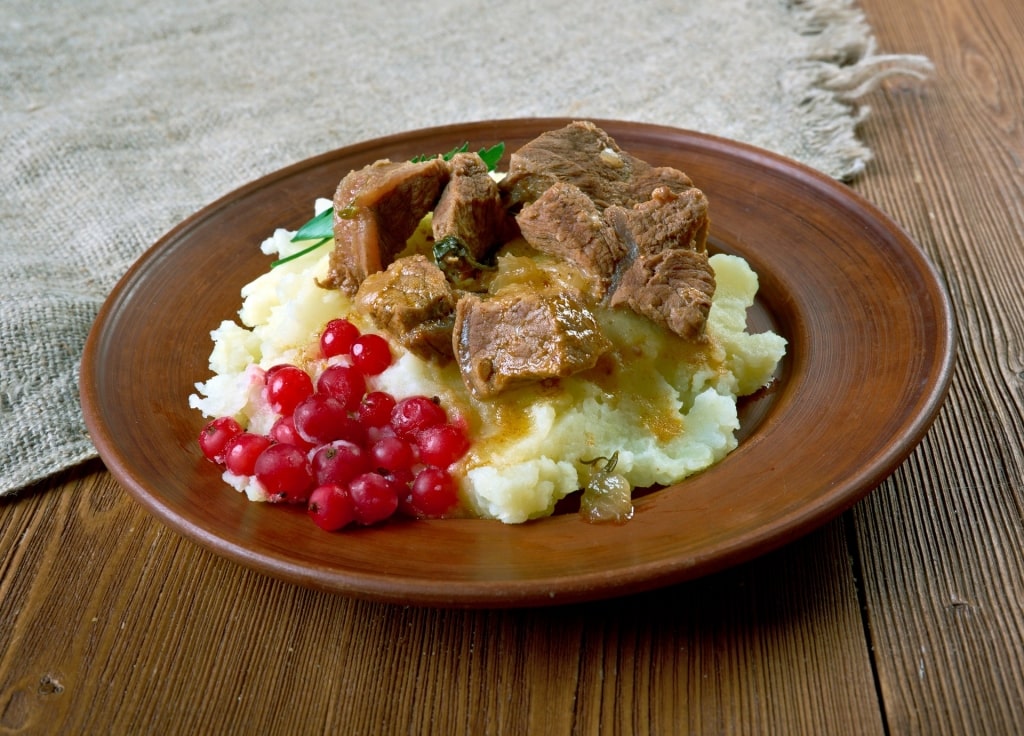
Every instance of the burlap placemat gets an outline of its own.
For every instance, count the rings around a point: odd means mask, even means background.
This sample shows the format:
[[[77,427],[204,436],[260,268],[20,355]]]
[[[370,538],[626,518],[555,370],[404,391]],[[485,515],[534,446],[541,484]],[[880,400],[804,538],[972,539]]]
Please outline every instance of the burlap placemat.
[[[10,492],[95,455],[79,411],[77,384],[79,360],[86,335],[104,298],[134,260],[172,225],[231,190],[279,167],[359,140],[431,125],[490,118],[562,116],[626,119],[696,129],[770,148],[844,180],[860,173],[871,154],[856,138],[857,98],[886,74],[925,71],[924,58],[876,55],[863,17],[846,0],[649,0],[629,4],[611,0],[465,0],[267,3],[256,0],[211,0],[201,3],[136,3],[129,0],[6,1],[0,33],[0,261],[5,280],[0,319],[0,493]]]

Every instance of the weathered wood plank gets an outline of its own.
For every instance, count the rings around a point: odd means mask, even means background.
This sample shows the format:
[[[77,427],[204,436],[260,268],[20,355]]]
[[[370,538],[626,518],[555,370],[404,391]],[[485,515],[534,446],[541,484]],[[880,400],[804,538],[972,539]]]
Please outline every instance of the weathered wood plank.
[[[1024,329],[1024,91],[1024,6],[1014,0],[911,0],[899,3],[864,0],[866,12],[885,50],[924,53],[936,63],[935,77],[924,87],[894,81],[870,99],[875,112],[864,127],[865,136],[878,155],[877,163],[856,188],[900,220],[935,260],[949,286],[959,327],[959,362],[947,405],[929,436],[905,466],[855,511],[858,555],[862,563],[867,612],[887,723],[893,733],[1024,733],[1024,457],[1024,383],[1021,376]]]
[[[137,733],[255,732],[438,733],[638,733],[696,732],[881,733],[881,720],[841,521],[750,564],[688,584],[613,601],[541,610],[471,611],[401,607],[353,600],[295,587],[237,567],[180,538],[146,515],[107,475],[92,468],[68,474],[67,485],[1,504],[0,547],[4,560],[0,614],[4,632],[0,666],[0,732],[42,731]]]

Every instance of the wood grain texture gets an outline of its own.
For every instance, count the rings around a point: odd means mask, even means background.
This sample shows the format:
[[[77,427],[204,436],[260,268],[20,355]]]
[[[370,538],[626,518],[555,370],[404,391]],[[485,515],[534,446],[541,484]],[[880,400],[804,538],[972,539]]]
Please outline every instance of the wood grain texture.
[[[781,551],[722,574],[653,593],[605,602],[547,609],[469,611],[394,606],[359,601],[296,587],[244,570],[172,534],[150,518],[100,468],[89,466],[65,475],[55,487],[1,503],[0,534],[4,564],[0,617],[4,631],[0,673],[0,733],[74,732],[159,733],[533,733],[537,734],[714,732],[881,733],[881,722],[842,525],[838,522]]]
[[[937,64],[934,78],[924,85],[894,78],[867,100],[874,109],[862,132],[878,156],[855,188],[904,225],[935,261],[952,294],[959,326],[959,362],[947,404],[924,442],[892,477],[842,519],[775,553],[708,578],[639,596],[545,610],[473,611],[405,607],[363,602],[291,586],[238,567],[174,535],[143,512],[95,462],[0,503],[0,733],[547,733],[1024,734],[1024,311],[1024,5],[1013,0],[861,0],[883,50],[926,54]]]
[[[863,129],[878,159],[856,188],[896,217],[937,262],[951,293],[959,327],[959,363],[945,409],[925,441],[899,471],[855,511],[857,549],[862,563],[867,615],[887,726],[894,733],[1024,733],[1024,478],[1024,383],[1021,371],[1024,358],[1024,148],[1024,7],[1016,0],[865,2],[864,6],[883,48],[926,54],[936,63],[935,77],[924,87],[893,82],[870,100],[875,112]]]

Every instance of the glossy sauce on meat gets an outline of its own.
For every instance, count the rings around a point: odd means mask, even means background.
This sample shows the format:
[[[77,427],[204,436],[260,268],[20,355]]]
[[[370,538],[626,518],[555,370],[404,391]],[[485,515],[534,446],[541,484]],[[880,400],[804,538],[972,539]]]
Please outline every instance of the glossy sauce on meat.
[[[512,154],[507,175],[497,185],[478,155],[465,153],[416,163],[378,162],[344,177],[335,196],[335,245],[328,284],[353,295],[377,327],[420,356],[455,360],[469,391],[479,399],[488,399],[525,384],[555,380],[592,369],[610,347],[594,310],[626,308],[686,340],[701,341],[715,286],[705,247],[708,225],[707,200],[682,171],[652,166],[620,149],[612,138],[591,123],[579,122],[543,134]],[[528,246],[521,257],[549,259],[574,276],[550,283],[551,270],[519,268],[521,278],[494,279],[495,257],[518,234]],[[399,256],[428,213],[433,241],[447,250]]]

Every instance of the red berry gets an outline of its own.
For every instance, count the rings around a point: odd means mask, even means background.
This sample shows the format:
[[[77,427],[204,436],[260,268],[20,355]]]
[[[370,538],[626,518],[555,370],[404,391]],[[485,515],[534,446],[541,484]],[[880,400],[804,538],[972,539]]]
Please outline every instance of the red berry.
[[[403,439],[393,436],[383,436],[369,447],[369,455],[373,467],[391,471],[397,471],[411,468],[415,461],[415,454],[412,445]]]
[[[360,335],[359,329],[346,319],[341,318],[329,321],[320,336],[320,344],[322,356],[327,358],[345,354],[349,352],[353,343]]]
[[[278,419],[270,429],[269,435],[272,440],[279,443],[293,445],[305,451],[311,450],[315,445],[308,442],[300,436],[295,428],[294,420],[294,416],[283,416]]]
[[[411,485],[415,477],[415,475],[411,469],[403,469],[396,471],[388,471],[383,473],[391,482],[398,496],[399,502],[397,512],[407,516],[416,518],[423,515],[417,509],[413,507],[411,501],[412,497],[411,490]]]
[[[307,511],[311,519],[321,528],[327,531],[337,531],[351,523],[354,519],[354,505],[347,489],[343,486],[335,484],[325,484],[317,487],[310,494],[307,507]]]
[[[394,514],[398,506],[398,496],[394,484],[387,478],[377,473],[370,472],[358,476],[351,481],[348,488],[354,507],[354,515],[357,522],[364,525],[369,525],[385,520]]]
[[[231,417],[224,416],[215,419],[206,424],[199,434],[198,441],[202,452],[207,459],[219,464],[224,462],[224,454],[228,442],[243,431],[241,425]]]
[[[326,444],[338,439],[347,439],[343,434],[345,425],[350,421],[344,405],[340,400],[319,393],[306,399],[296,407],[293,416],[295,428],[300,437],[314,445]]]
[[[366,391],[366,382],[362,373],[354,367],[343,365],[333,365],[323,371],[318,379],[316,388],[318,392],[334,397],[343,403],[347,411],[353,412],[357,410]]]
[[[268,437],[250,432],[242,432],[231,439],[225,449],[224,459],[226,468],[235,475],[250,476],[254,474],[256,460],[271,443]]]
[[[288,415],[292,413],[297,405],[313,394],[313,387],[312,380],[306,372],[296,366],[288,365],[282,365],[271,368],[267,373],[265,378],[266,386],[266,398],[274,412],[284,415]]]
[[[401,437],[412,438],[429,427],[444,423],[447,419],[445,411],[437,402],[424,396],[415,396],[400,400],[392,411],[390,423],[395,432]]]
[[[266,448],[255,461],[254,474],[270,496],[270,501],[281,502],[304,502],[313,486],[314,480],[312,470],[304,452],[293,445],[273,444]]]
[[[376,334],[365,334],[355,340],[350,351],[353,363],[364,375],[376,375],[384,371],[391,363],[392,357],[389,345],[384,338]]]
[[[414,478],[414,474],[411,468],[403,468],[395,470],[387,470],[380,473],[391,482],[399,496],[408,495],[410,486]]]
[[[427,428],[418,434],[416,442],[422,462],[426,464],[445,468],[458,460],[468,451],[470,443],[463,430],[458,426],[451,424],[441,424]]]
[[[435,517],[441,516],[450,510],[456,504],[458,499],[455,481],[450,474],[439,468],[429,465],[418,473],[411,487],[411,505],[423,515]]]
[[[357,410],[359,420],[365,427],[384,427],[389,423],[392,411],[397,403],[394,397],[386,392],[375,391],[365,394]]]
[[[324,485],[329,484],[345,485],[355,477],[370,470],[372,466],[368,453],[360,446],[351,442],[343,441],[336,441],[322,447],[315,452],[311,460],[311,465],[318,484]]]

